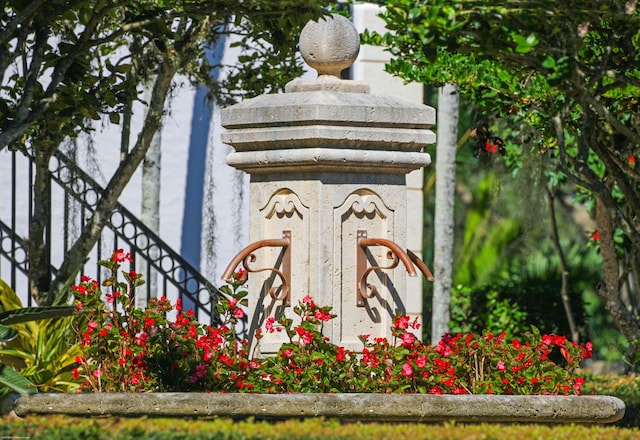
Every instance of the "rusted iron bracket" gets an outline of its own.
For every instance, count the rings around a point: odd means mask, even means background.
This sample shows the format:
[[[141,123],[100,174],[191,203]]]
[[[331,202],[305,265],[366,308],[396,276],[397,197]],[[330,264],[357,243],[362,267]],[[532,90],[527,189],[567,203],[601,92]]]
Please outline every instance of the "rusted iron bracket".
[[[291,305],[291,230],[283,230],[281,239],[267,239],[258,241],[250,244],[239,252],[228,265],[222,276],[223,280],[230,279],[238,265],[242,263],[245,270],[249,273],[268,271],[272,272],[280,278],[281,282],[281,286],[271,286],[268,291],[270,296],[276,300],[281,300],[286,307]],[[250,266],[256,261],[255,251],[265,247],[282,247],[281,262],[281,270],[274,267],[270,267],[255,269]]]
[[[365,307],[365,300],[375,297],[377,290],[375,286],[367,283],[367,278],[370,273],[376,270],[384,270],[393,269],[397,267],[401,260],[410,276],[417,276],[415,264],[429,281],[433,281],[433,276],[425,263],[412,252],[408,250],[405,252],[395,243],[389,240],[381,238],[369,238],[366,230],[358,230],[356,238],[357,243],[356,250],[356,276],[357,284],[356,288],[357,296],[357,307]],[[387,258],[392,261],[389,265],[385,266],[380,265],[368,266],[367,254],[366,249],[370,246],[383,246],[388,249]]]

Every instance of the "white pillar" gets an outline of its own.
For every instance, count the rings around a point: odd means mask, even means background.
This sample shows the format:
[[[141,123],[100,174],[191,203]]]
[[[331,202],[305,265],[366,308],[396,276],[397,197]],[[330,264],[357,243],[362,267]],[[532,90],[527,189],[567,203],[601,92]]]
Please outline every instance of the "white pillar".
[[[304,60],[320,74],[316,80],[300,80],[290,83],[285,94],[259,96],[222,111],[223,140],[237,150],[227,157],[227,163],[250,174],[250,243],[282,239],[283,232],[290,233],[291,271],[291,303],[295,304],[309,293],[320,306],[330,305],[338,316],[323,332],[334,342],[349,349],[361,349],[359,334],[391,337],[390,328],[394,315],[407,313],[406,269],[402,262],[394,269],[383,269],[390,264],[387,246],[393,245],[397,256],[406,256],[407,240],[407,199],[406,174],[430,164],[430,156],[422,151],[423,146],[435,142],[435,134],[429,129],[435,121],[435,112],[432,108],[393,97],[371,95],[367,84],[361,81],[342,80],[334,75],[351,64],[358,54],[359,38],[352,24],[341,16],[310,23],[301,34],[300,47]],[[269,295],[269,290],[281,284],[278,272],[268,271],[249,273],[249,337],[270,316],[293,315],[291,308]],[[277,246],[255,250],[254,268],[274,268],[284,272],[283,250]],[[381,266],[364,278],[358,269],[359,237],[366,233],[366,237],[379,239],[386,246],[370,245],[365,251],[365,267]],[[275,352],[282,342],[282,334],[265,335],[258,350],[263,354]],[[364,293],[378,292],[358,305],[357,300],[358,283],[361,279],[371,286]]]

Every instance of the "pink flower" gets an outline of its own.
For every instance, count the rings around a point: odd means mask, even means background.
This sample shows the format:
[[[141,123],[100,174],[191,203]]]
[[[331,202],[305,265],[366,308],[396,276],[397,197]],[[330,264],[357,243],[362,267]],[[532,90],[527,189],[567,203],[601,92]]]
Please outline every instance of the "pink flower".
[[[314,306],[314,303],[311,296],[308,294],[302,299],[302,303],[308,305],[312,307]]]
[[[404,346],[408,346],[412,345],[415,341],[416,339],[415,337],[412,333],[406,332],[402,335],[402,345]]]
[[[297,329],[296,327],[296,332],[299,336],[300,337],[303,344],[303,345],[307,345],[313,342],[314,338],[315,338],[314,334],[299,327]]]
[[[265,328],[269,333],[273,333],[275,331],[274,328],[275,318],[272,316],[271,316],[267,318],[265,322]]]
[[[411,366],[408,362],[403,365],[401,374],[406,377],[410,377],[413,375],[413,371]]]
[[[499,361],[498,360],[497,365],[498,370],[503,372],[507,370],[506,369],[505,362],[503,361]]]
[[[244,313],[242,309],[240,308],[236,308],[233,313],[234,317],[239,318],[237,319],[242,319],[244,315]]]

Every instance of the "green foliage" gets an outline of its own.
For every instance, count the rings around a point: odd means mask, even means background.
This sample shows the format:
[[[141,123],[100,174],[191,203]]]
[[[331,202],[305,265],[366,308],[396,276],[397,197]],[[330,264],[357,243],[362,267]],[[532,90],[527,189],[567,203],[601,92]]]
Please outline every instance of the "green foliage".
[[[481,285],[490,281],[491,277],[508,261],[509,255],[513,255],[516,248],[513,246],[521,236],[524,228],[517,218],[509,218],[501,217],[491,209],[491,197],[494,193],[495,183],[495,176],[491,173],[487,173],[485,177],[478,182],[474,189],[474,196],[470,204],[466,208],[463,242],[460,248],[455,252],[458,256],[454,264],[455,269],[455,282],[464,285]]]
[[[208,83],[211,87],[212,97],[224,101],[236,99],[244,93],[256,94],[280,89],[287,81],[301,73],[301,68],[295,59],[296,36],[307,21],[318,16],[323,2],[277,1],[254,0],[242,2],[191,0],[177,2],[144,0],[134,2],[118,0],[94,2],[75,1],[70,4],[54,2],[38,2],[31,5],[20,1],[9,1],[1,14],[0,51],[2,58],[0,69],[6,76],[0,89],[6,98],[0,106],[0,127],[7,136],[0,136],[0,150],[9,144],[16,148],[29,146],[37,134],[40,147],[50,140],[49,148],[57,148],[57,143],[65,137],[91,130],[90,121],[99,120],[106,114],[112,123],[118,123],[131,100],[141,100],[140,87],[158,74],[164,63],[178,67],[178,71],[194,81]],[[231,66],[231,75],[222,85],[212,82],[211,71],[222,66],[211,64],[204,52],[205,48],[212,46],[229,34],[239,35],[240,39],[234,45],[242,52],[238,63]],[[42,81],[43,86],[35,80],[46,77],[52,80]],[[31,26],[21,27],[19,23],[28,21]],[[296,14],[285,13],[296,9]],[[10,130],[19,130],[19,136]],[[17,69],[18,64],[26,70]]]
[[[633,317],[636,301],[627,301],[624,307],[619,281],[623,274],[630,286],[638,286],[640,235],[635,223],[640,214],[640,179],[636,165],[640,142],[640,121],[637,110],[640,97],[640,36],[638,29],[640,14],[635,5],[621,0],[605,3],[598,1],[480,2],[437,0],[390,0],[378,2],[387,6],[382,15],[390,34],[365,33],[363,40],[388,47],[392,57],[387,70],[408,80],[433,85],[452,83],[478,108],[490,126],[497,122],[512,129],[505,138],[508,164],[516,168],[525,166],[532,157],[545,158],[549,185],[566,191],[580,193],[587,207],[601,206],[597,219],[604,272],[599,292],[609,312],[635,351],[640,350],[640,331]]]
[[[494,333],[504,331],[508,339],[529,329],[527,312],[518,304],[517,299],[501,293],[497,288],[490,286],[483,288],[470,288],[459,285],[452,289],[451,302],[451,328],[453,332],[474,332],[478,333],[487,332]],[[541,324],[537,321],[536,325]]]
[[[492,276],[490,284],[469,286],[459,285],[452,291],[452,328],[456,331],[491,332],[506,331],[509,336],[518,334],[534,325],[546,333],[570,334],[567,318],[560,295],[562,280],[556,254],[551,250],[546,250],[542,247],[538,249],[528,249],[521,255],[503,263],[501,272]],[[606,357],[612,340],[600,333],[606,330],[601,327],[588,328],[594,314],[599,313],[597,308],[589,307],[585,302],[585,293],[592,292],[590,286],[598,282],[597,263],[597,255],[593,252],[585,252],[584,245],[579,240],[570,245],[564,243],[566,259],[568,263],[568,291],[571,306],[581,339],[593,341],[598,358]]]
[[[0,341],[0,375],[1,393],[12,391],[21,393],[43,391],[72,391],[78,387],[70,382],[72,366],[75,362],[78,346],[72,344],[70,325],[72,318],[65,318],[74,313],[74,308],[66,306],[34,308],[23,308],[20,300],[15,293],[4,281],[0,280],[0,327],[3,337]]]

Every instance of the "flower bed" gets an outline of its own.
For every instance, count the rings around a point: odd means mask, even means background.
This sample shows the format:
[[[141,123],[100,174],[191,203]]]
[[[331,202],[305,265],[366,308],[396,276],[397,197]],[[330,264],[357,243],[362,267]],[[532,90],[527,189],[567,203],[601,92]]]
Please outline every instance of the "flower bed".
[[[234,330],[239,319],[243,319],[247,293],[242,287],[246,280],[243,272],[237,273],[222,289],[226,296],[217,306],[223,323],[214,327],[197,323],[192,312],[182,310],[180,302],[173,305],[165,298],[152,300],[144,310],[135,307],[132,300],[136,288],[144,282],[139,274],[120,270],[120,265],[132,258],[119,249],[111,259],[98,263],[112,272],[102,285],[110,290],[104,294],[96,281],[86,277],[74,288],[76,308],[79,312],[75,328],[83,351],[72,374],[81,392],[104,392],[185,391],[275,393],[309,392],[324,393],[526,394],[580,394],[584,379],[575,372],[581,360],[591,356],[591,344],[579,345],[557,335],[542,335],[535,329],[520,339],[506,340],[503,335],[454,334],[445,336],[437,345],[424,344],[413,335],[420,325],[408,316],[396,316],[392,329],[393,339],[361,337],[363,348],[358,354],[331,343],[322,333],[324,323],[335,317],[329,307],[317,306],[309,295],[293,308],[299,319],[268,319],[255,336],[259,338],[266,332],[285,332],[289,341],[282,345],[277,355],[263,359],[251,358],[246,341],[238,339]],[[174,309],[177,313],[175,320],[169,320],[166,315]],[[118,280],[121,273],[125,281]]]

